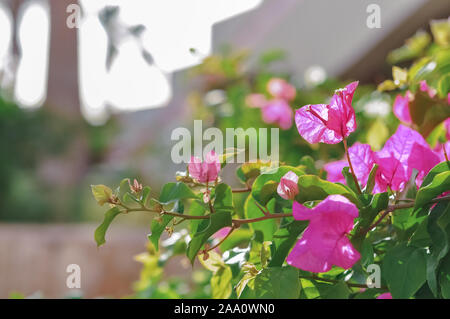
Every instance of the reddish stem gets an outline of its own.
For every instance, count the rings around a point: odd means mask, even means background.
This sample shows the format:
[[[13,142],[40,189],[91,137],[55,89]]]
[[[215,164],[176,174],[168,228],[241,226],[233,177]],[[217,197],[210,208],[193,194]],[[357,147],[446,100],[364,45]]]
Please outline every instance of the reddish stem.
[[[358,193],[361,194],[361,189],[359,185],[358,180],[355,173],[351,162],[349,153],[348,148],[347,141],[344,137],[343,142],[344,146],[346,155],[350,170],[356,186],[357,188]]]

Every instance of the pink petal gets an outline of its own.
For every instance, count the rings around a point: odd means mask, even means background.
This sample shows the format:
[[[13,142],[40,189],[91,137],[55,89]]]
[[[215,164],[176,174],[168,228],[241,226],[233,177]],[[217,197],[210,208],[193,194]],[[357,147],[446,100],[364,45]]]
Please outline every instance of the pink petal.
[[[267,103],[268,102],[266,98],[263,94],[258,94],[254,93],[256,94],[250,94],[246,97],[246,101],[245,99],[247,105],[254,108],[260,108],[264,107]]]
[[[409,100],[408,95],[407,93],[405,97],[404,97],[400,95],[397,95],[396,99],[395,99],[393,107],[393,111],[396,117],[402,122],[408,124],[412,124],[412,120],[410,115],[409,106]]]
[[[361,144],[357,143],[349,148],[349,153],[351,162],[358,180],[363,187],[366,185],[372,168],[375,163],[375,154],[371,149],[370,145],[366,144]]]
[[[325,171],[327,172],[327,180],[331,182],[334,182],[345,183],[345,179],[343,175],[342,176],[342,171],[344,167],[348,166],[347,160],[338,160],[340,161],[336,161],[328,163],[324,166]]]
[[[380,151],[375,153],[375,160],[379,166],[377,174],[377,180],[380,184],[383,192],[388,186],[393,190],[402,190],[411,177],[413,169],[426,173],[439,162],[438,156],[432,151],[427,143],[421,135],[412,129],[400,124],[395,134],[391,136]]]
[[[360,254],[355,250],[346,236],[353,228],[354,220],[358,215],[358,210],[355,205],[348,201],[345,197],[338,195],[331,195],[315,207],[310,209],[300,204],[295,202],[293,206],[293,210],[294,218],[298,220],[311,220],[307,228],[288,256],[287,263],[293,266],[307,271],[318,272],[325,272],[330,270],[333,264],[346,269],[353,267],[351,266],[360,259]]]
[[[382,293],[384,294],[380,294],[376,299],[393,299],[391,293]]]
[[[201,159],[197,157],[193,157],[192,155],[190,162],[188,166],[189,171],[189,175],[198,180],[201,178],[202,170]]]
[[[311,144],[319,143],[320,142],[330,144],[337,144],[343,140],[343,136],[339,133],[327,127],[328,115],[328,105],[324,104],[320,104],[316,105],[307,105],[297,110],[295,116],[296,125],[300,135]]]
[[[420,90],[423,92],[427,92],[430,98],[434,98],[436,96],[437,92],[434,88],[429,87],[426,81],[427,80],[423,80],[421,81],[420,82]]]
[[[330,258],[330,262],[335,265],[342,268],[347,269],[351,268],[361,257],[360,253],[353,247],[349,239],[345,235],[338,240],[334,249],[333,254]]]
[[[286,101],[281,99],[277,99],[269,102],[262,110],[262,116],[265,123],[271,124],[275,123],[279,125],[283,130],[287,130],[292,126],[293,118],[293,113],[292,109]]]
[[[310,143],[314,144],[320,142],[331,144],[335,144],[340,142],[352,132],[356,129],[356,122],[354,109],[351,104],[354,92],[359,82],[352,82],[343,89],[337,90],[333,96],[329,105],[322,104],[314,105],[307,105],[297,110],[295,119],[298,130],[301,136]]]
[[[214,234],[213,235],[212,237],[217,239],[221,239],[228,235],[229,231],[230,233],[231,227],[225,227],[221,229]]]
[[[267,87],[267,91],[274,97],[278,99],[283,99],[289,101],[294,99],[296,95],[296,89],[285,80],[280,78],[273,78],[268,82]]]
[[[371,149],[370,145],[357,143],[349,148],[350,161],[351,160],[354,170],[360,184],[364,187],[367,183],[370,172],[373,167],[375,163],[375,158],[374,153]],[[342,173],[342,169],[347,166],[349,166],[347,160],[345,159],[343,160],[337,161],[326,164],[324,167],[328,174],[328,180],[332,182],[338,182],[345,183],[345,179]]]
[[[287,264],[300,269],[317,273],[330,271],[329,270],[333,267],[328,257],[332,254],[333,245],[336,241],[325,241],[316,240],[313,234],[307,229],[304,233],[301,239],[300,238],[286,259]]]
[[[218,155],[213,151],[212,151],[205,155],[205,161],[203,162],[197,157],[192,157],[188,166],[190,176],[202,183],[209,182],[216,180],[220,171],[221,167],[220,161]]]

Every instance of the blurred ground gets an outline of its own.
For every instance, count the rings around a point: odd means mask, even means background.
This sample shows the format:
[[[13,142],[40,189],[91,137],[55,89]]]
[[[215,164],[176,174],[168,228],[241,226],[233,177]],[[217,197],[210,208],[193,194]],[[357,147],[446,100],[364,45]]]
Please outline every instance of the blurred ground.
[[[66,267],[71,264],[78,264],[81,269],[81,289],[83,296],[88,298],[99,297],[123,297],[132,293],[131,283],[138,279],[141,265],[132,258],[144,250],[147,239],[148,227],[138,227],[112,226],[107,236],[108,244],[97,249],[93,237],[95,226],[87,224],[77,225],[69,225],[53,224],[49,225],[31,224],[0,224],[0,298],[7,298],[11,292],[19,292],[27,296],[32,294],[41,295],[47,298],[62,298],[67,296],[80,294],[75,290],[67,288],[66,283],[67,276]]]

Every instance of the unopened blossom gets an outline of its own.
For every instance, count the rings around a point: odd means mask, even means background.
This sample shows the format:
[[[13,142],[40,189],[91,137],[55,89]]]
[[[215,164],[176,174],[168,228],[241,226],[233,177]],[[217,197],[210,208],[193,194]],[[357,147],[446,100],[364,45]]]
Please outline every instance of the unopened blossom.
[[[268,102],[265,107],[262,108],[262,118],[265,123],[272,124],[277,124],[281,129],[285,130],[289,129],[292,125],[293,121],[293,110],[285,100],[281,99],[275,99]]]
[[[427,80],[424,80],[420,81],[420,90],[423,92],[429,93],[428,94],[430,98],[434,98],[435,97],[437,93],[436,89],[429,87],[426,81]]]
[[[272,78],[267,84],[267,90],[274,98],[281,99],[288,101],[290,101],[294,99],[296,95],[296,88],[290,84],[285,80],[281,78]]]
[[[247,95],[245,101],[247,106],[248,105],[250,107],[257,108],[261,108],[267,105],[268,101],[264,95],[262,94],[256,93],[251,94]]]
[[[382,293],[384,294],[380,294],[376,299],[393,299],[391,293]]]
[[[406,91],[405,97],[399,94],[394,101],[393,110],[394,115],[402,122],[406,124],[412,124],[412,121],[409,108],[409,104],[412,98],[412,95],[410,91]]]
[[[356,129],[355,111],[352,106],[352,101],[358,82],[352,82],[343,89],[337,90],[333,96],[329,104],[306,105],[296,111],[295,118],[296,125],[301,136],[311,144],[322,142],[322,143],[335,144],[340,142]]]
[[[289,171],[281,178],[277,188],[277,192],[279,196],[287,200],[293,200],[295,197],[299,192],[298,185],[298,181],[299,177],[293,171]]]
[[[231,227],[223,227],[212,236],[212,237],[217,239],[221,239],[228,235],[231,229]]]
[[[216,180],[220,171],[221,167],[219,157],[214,151],[210,151],[205,157],[204,161],[197,157],[192,157],[188,166],[190,176],[202,183],[211,182]]]
[[[133,193],[137,193],[136,194],[142,191],[143,187],[142,184],[137,181],[137,179],[134,179],[133,182],[133,184],[129,183],[131,182],[129,181],[128,180],[130,189]]]
[[[294,201],[293,208],[293,217],[297,220],[309,220],[309,224],[303,234],[287,257],[287,263],[292,266],[299,268],[303,270],[317,273],[329,271],[334,265],[347,269],[351,268],[360,258],[360,254],[352,245],[347,236],[353,228],[354,223],[354,219],[358,217],[358,210],[356,206],[341,195],[331,195],[313,208],[309,208]]]

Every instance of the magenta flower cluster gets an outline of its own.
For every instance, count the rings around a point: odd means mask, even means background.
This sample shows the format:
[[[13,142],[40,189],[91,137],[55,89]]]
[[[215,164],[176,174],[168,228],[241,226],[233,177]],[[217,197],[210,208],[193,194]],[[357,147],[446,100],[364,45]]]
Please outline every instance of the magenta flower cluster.
[[[331,195],[311,209],[294,201],[293,206],[293,215],[296,220],[309,220],[309,225],[288,256],[287,262],[291,265],[310,272],[328,272],[334,264],[348,270],[360,259],[360,254],[352,245],[347,236],[353,228],[354,219],[358,217],[358,208],[344,197],[339,195]],[[416,131],[402,124],[388,140],[380,151],[374,152],[369,145],[357,143],[348,149],[348,156],[358,183],[361,188],[366,186],[371,171],[375,164],[378,165],[373,192],[402,191],[410,180],[414,171],[417,171],[416,182],[419,187],[426,175],[434,166],[444,159],[442,149],[432,150],[423,137]],[[352,106],[352,99],[359,82],[352,82],[343,89],[336,91],[328,104],[306,105],[296,111],[295,120],[298,131],[303,138],[310,143],[319,143],[335,144],[344,141],[356,128],[355,112]],[[405,97],[398,95],[394,104],[394,113],[405,124],[411,123],[411,117],[409,113],[409,104],[413,95],[408,91]],[[299,189],[290,171],[280,182],[278,192],[282,198],[294,200]],[[328,181],[346,183],[342,171],[345,166],[349,166],[347,159],[326,164],[324,168],[328,172]],[[420,89],[432,98],[436,95],[435,91],[422,81]],[[450,119],[446,119],[445,125],[450,132]],[[390,298],[390,293],[386,295],[379,298]]]
[[[272,78],[267,84],[266,89],[271,98],[267,100],[264,94],[256,93],[248,95],[246,99],[246,104],[250,106],[250,107],[261,108],[263,121],[268,124],[277,124],[281,129],[286,130],[292,127],[293,121],[293,111],[289,104],[296,96],[296,88],[290,84],[286,80],[279,78]]]

